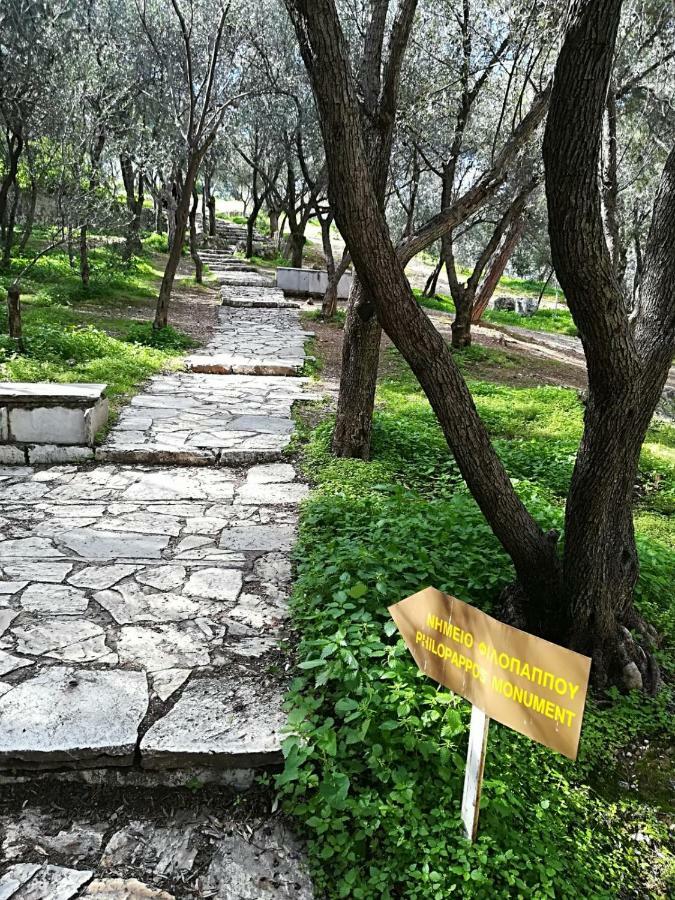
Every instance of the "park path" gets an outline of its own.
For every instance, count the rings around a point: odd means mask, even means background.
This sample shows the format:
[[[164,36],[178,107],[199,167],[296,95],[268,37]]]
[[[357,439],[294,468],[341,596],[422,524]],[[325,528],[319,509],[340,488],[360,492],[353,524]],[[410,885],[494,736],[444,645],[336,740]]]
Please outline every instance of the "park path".
[[[305,336],[298,315],[276,292],[223,254],[216,264],[224,301],[215,338],[198,354],[186,360],[186,372],[157,376],[131,401],[99,451],[97,465],[0,469],[0,784],[17,806],[0,817],[0,896],[5,900],[91,896],[106,898],[310,898],[313,894],[298,845],[282,824],[255,808],[239,816],[228,812],[220,794],[185,800],[182,784],[212,785],[214,791],[246,790],[260,771],[280,765],[287,659],[280,646],[287,636],[287,603],[299,503],[309,490],[282,455],[293,432],[292,404],[309,396],[302,376]]]

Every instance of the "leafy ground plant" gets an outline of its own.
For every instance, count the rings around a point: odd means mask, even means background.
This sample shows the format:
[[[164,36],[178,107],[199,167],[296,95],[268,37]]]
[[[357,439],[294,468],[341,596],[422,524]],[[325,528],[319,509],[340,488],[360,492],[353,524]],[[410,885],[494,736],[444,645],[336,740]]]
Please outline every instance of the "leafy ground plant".
[[[641,479],[658,487],[640,494],[637,529],[642,571],[639,587],[639,606],[664,636],[660,655],[667,684],[655,699],[613,693],[589,701],[576,765],[500,725],[491,725],[479,838],[473,846],[463,839],[459,814],[470,705],[431,682],[417,670],[385,607],[430,584],[491,611],[503,586],[513,579],[512,568],[461,481],[427,403],[410,376],[401,371],[379,386],[372,463],[334,459],[329,452],[331,421],[325,421],[303,434],[300,459],[315,489],[302,511],[292,618],[299,632],[298,671],[288,698],[290,729],[284,744],[285,768],[277,782],[283,804],[307,837],[316,889],[331,898],[420,898],[667,897],[675,890],[673,792],[628,784],[624,766],[647,746],[660,758],[674,739],[673,692],[675,621],[669,587],[675,574],[671,549],[674,526],[660,511],[660,503],[672,488],[675,467],[667,454],[674,430],[662,425],[653,429],[643,459]],[[524,500],[545,527],[562,527],[562,502],[581,429],[582,410],[575,392],[558,388],[517,388],[470,380],[477,405]],[[643,518],[659,522],[643,528]]]

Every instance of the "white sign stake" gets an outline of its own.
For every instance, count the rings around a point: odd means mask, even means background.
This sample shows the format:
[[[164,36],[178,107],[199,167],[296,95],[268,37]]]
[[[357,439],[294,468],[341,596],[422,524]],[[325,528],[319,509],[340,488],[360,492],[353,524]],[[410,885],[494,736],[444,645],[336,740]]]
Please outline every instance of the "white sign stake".
[[[490,720],[488,716],[474,705],[471,713],[469,740],[461,813],[466,835],[471,842],[475,841],[477,833],[481,794],[489,724]]]

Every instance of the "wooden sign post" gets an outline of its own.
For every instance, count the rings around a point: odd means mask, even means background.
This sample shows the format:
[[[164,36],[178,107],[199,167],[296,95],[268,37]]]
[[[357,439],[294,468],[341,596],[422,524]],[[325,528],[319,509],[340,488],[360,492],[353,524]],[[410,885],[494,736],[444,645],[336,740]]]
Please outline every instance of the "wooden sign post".
[[[485,759],[487,747],[488,731],[490,719],[477,706],[472,706],[466,768],[461,809],[461,816],[467,838],[474,843],[477,834]]]
[[[470,701],[473,705],[461,816],[468,836],[473,841],[476,835],[489,722],[491,718],[573,759],[577,754],[591,662],[589,658],[505,624],[458,599],[432,588],[428,588],[390,607],[389,611],[419,668],[434,680]]]

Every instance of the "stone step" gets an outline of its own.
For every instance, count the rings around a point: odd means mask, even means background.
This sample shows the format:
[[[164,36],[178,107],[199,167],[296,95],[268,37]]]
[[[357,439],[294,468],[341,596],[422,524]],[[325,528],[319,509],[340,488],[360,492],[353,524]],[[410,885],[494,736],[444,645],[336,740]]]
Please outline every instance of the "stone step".
[[[273,277],[258,273],[242,272],[234,271],[227,272],[227,271],[216,273],[218,282],[221,286],[234,287],[247,287],[270,288],[274,287],[275,281]]]
[[[77,897],[95,900],[179,900],[199,896],[219,900],[265,897],[271,900],[312,900],[314,895],[301,843],[277,817],[265,815],[245,794],[236,805],[221,792],[202,787],[197,798],[186,789],[161,790],[126,787],[102,792],[94,787],[53,780],[41,786],[41,796],[35,797],[35,788],[19,785],[2,787],[7,810],[0,817],[4,866],[0,878],[0,897],[10,900],[72,900]]]
[[[97,460],[109,462],[211,466],[220,465],[242,465],[279,460],[288,444],[294,428],[290,413],[294,402],[312,399],[312,395],[305,392],[306,379],[266,376],[178,373],[153,377],[144,391],[132,399],[102,446],[96,450]]]
[[[227,285],[221,287],[222,307],[248,308],[295,309],[299,309],[299,303],[288,299],[284,296],[283,292],[272,286],[260,287],[256,285]]]

